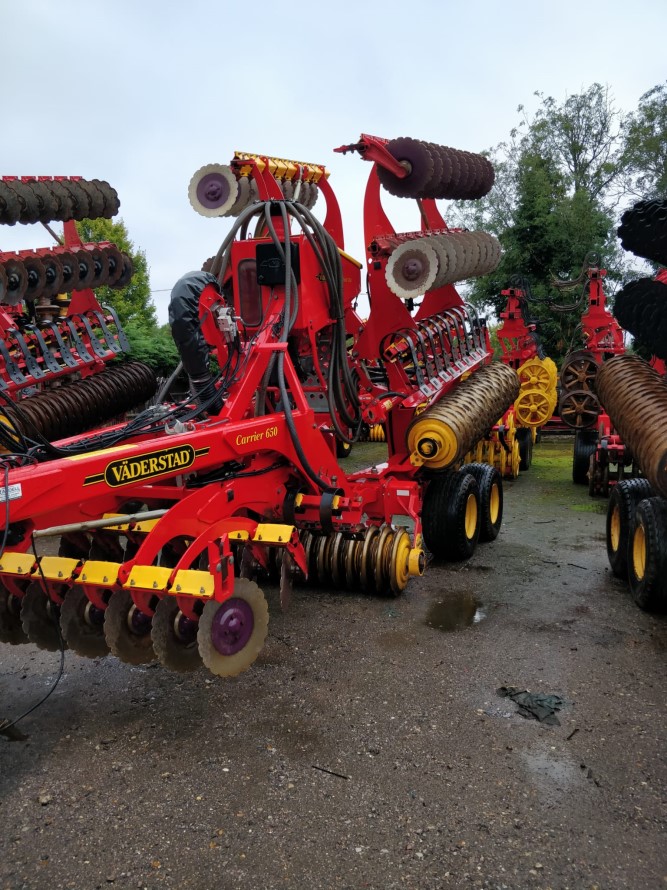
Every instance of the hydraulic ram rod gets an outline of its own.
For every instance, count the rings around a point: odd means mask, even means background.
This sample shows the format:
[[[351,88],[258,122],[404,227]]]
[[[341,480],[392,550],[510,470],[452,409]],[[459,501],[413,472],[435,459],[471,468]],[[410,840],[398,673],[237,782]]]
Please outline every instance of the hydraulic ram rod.
[[[102,519],[51,527],[34,531],[33,537],[37,538],[61,535],[72,532],[84,532],[89,530],[120,525],[129,524],[160,518],[167,513],[168,509],[161,509],[131,514],[122,514]]]

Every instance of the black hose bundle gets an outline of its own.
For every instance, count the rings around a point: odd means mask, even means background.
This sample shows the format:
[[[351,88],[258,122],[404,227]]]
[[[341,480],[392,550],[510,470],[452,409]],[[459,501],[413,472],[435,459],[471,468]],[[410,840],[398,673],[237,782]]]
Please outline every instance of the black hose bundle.
[[[244,239],[254,216],[258,217],[256,234],[260,231],[268,233],[285,268],[285,302],[278,339],[279,344],[287,343],[299,310],[299,291],[292,264],[290,217],[297,223],[311,247],[319,265],[329,294],[329,313],[333,323],[331,354],[327,374],[327,397],[332,426],[340,440],[349,443],[358,440],[362,424],[359,396],[347,359],[347,339],[344,316],[342,260],[336,242],[306,206],[292,201],[274,201],[253,203],[242,211],[213,259],[206,262],[211,274],[216,276],[219,286],[223,284],[230,258],[231,246],[237,235]],[[275,373],[281,397],[281,405],[293,445],[308,477],[322,490],[330,489],[309,464],[300,442],[292,415],[291,402],[284,373],[284,350],[276,350],[269,362],[256,399],[256,409],[259,414],[265,411],[264,393]],[[281,215],[284,236],[278,237],[272,217]]]

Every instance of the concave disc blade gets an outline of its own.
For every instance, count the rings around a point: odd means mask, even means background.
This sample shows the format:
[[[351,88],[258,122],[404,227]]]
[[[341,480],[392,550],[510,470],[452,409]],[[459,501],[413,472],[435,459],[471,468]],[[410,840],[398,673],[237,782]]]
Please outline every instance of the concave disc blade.
[[[30,641],[42,649],[50,651],[59,651],[61,638],[58,627],[59,617],[59,607],[47,597],[40,581],[34,581],[29,584],[21,601],[21,620],[24,632]]]
[[[151,636],[157,658],[164,667],[177,672],[188,672],[196,670],[203,665],[197,642],[197,623],[186,618],[180,610],[177,602],[172,596],[165,596],[160,600],[153,617]]]
[[[263,647],[268,630],[268,607],[262,591],[255,582],[241,578],[235,580],[233,596],[221,604],[211,599],[206,603],[199,624],[197,639],[203,662],[215,675],[228,677],[235,676],[250,667]]]
[[[90,658],[102,657],[108,654],[110,650],[104,636],[104,612],[93,605],[87,597],[82,587],[75,585],[66,592],[61,608],[60,619],[61,632],[70,649],[80,656]]]
[[[11,593],[0,582],[0,642],[14,645],[28,642],[28,638],[23,629],[21,618],[21,603],[18,597]]]
[[[151,618],[137,609],[134,604],[130,592],[126,590],[117,590],[112,595],[106,610],[104,620],[104,636],[111,652],[123,662],[135,665],[144,664],[156,660],[151,637]]]
[[[188,190],[188,194],[191,205],[200,214],[207,217],[216,217],[225,215],[234,205],[238,196],[238,180],[228,165],[211,164],[198,169],[191,179]]]

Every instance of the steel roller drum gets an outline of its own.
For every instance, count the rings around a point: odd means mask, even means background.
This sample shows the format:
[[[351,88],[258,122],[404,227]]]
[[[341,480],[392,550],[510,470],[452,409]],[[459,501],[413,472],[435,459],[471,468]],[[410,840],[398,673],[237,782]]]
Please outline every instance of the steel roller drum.
[[[610,359],[601,366],[596,377],[595,384],[598,395],[620,436],[635,456],[644,475],[657,493],[667,498],[667,385],[664,379],[645,362],[636,355],[619,355]]]
[[[446,469],[460,460],[494,425],[519,395],[520,385],[516,372],[508,366],[498,362],[480,368],[420,415],[407,428],[407,446],[413,464],[426,466],[433,469]]]

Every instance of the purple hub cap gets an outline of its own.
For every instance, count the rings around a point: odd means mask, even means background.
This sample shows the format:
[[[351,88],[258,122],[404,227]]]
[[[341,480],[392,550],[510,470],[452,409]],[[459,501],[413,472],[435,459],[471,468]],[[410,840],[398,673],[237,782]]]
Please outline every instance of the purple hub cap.
[[[188,618],[184,615],[180,614],[176,623],[176,635],[179,640],[185,644],[192,644],[196,639],[198,627],[198,623]]]
[[[232,597],[221,605],[213,619],[211,631],[211,636],[214,647],[222,655],[232,655],[242,650],[248,642],[254,629],[254,618],[252,608],[244,599]]]
[[[423,271],[423,263],[418,259],[413,257],[406,261],[402,268],[402,273],[406,281],[415,281],[420,277]]]
[[[92,626],[99,627],[103,627],[105,611],[91,604],[87,614],[89,622]]]
[[[136,606],[132,608],[128,617],[130,630],[135,634],[139,636],[144,636],[151,631],[152,617],[140,611]]]
[[[230,186],[227,180],[217,172],[211,172],[202,177],[197,185],[196,192],[197,198],[202,206],[212,209],[222,206],[228,198],[230,194]]]

